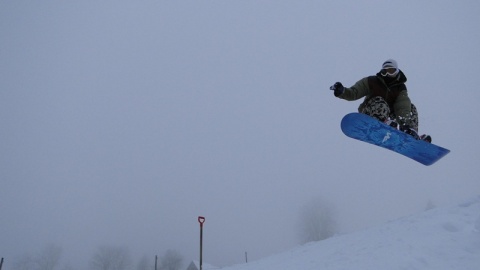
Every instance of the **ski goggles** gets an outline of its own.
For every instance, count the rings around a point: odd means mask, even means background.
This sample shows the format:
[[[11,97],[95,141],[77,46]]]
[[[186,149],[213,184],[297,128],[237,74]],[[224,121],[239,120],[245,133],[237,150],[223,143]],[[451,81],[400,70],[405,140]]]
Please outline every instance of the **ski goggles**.
[[[395,68],[388,68],[384,69],[381,69],[380,74],[383,76],[388,76],[393,77],[397,75],[399,73],[399,69]]]

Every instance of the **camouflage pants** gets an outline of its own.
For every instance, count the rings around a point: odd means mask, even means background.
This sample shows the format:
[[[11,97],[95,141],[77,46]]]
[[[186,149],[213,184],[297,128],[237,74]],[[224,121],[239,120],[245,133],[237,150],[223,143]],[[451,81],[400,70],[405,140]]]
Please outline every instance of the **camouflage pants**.
[[[389,106],[387,102],[381,97],[374,97],[366,102],[366,104],[362,103],[359,108],[359,112],[369,115],[381,121],[385,121],[388,119],[396,119],[396,116],[393,110]],[[416,108],[414,104],[411,104],[411,112],[409,118],[405,119],[405,123],[409,123],[410,127],[418,131],[418,113]]]

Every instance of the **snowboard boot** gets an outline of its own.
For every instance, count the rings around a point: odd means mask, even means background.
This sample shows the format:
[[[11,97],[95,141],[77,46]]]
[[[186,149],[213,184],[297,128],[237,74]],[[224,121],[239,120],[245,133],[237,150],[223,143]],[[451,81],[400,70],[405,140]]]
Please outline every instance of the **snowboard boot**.
[[[400,131],[402,131],[410,135],[419,141],[420,137],[415,129],[409,127],[411,126],[407,125],[403,125],[405,126],[400,126]]]
[[[424,134],[420,136],[420,139],[429,143],[433,142],[432,141],[432,139],[430,135]]]
[[[384,123],[394,128],[394,129],[398,129],[399,128],[399,124],[394,120],[390,119],[387,119]]]

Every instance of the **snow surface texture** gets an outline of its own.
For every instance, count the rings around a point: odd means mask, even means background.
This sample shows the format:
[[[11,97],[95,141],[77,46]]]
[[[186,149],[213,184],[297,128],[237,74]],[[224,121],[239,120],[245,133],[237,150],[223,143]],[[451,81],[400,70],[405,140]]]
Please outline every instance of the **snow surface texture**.
[[[391,270],[402,269],[433,269],[438,270],[447,269],[480,270],[480,196],[479,196],[455,207],[445,208],[437,208],[412,216],[399,219],[386,224],[346,235],[339,235],[323,241],[307,244],[286,252],[245,264],[224,268],[224,270],[254,270],[258,269],[267,270],[307,270],[370,269],[387,269]]]

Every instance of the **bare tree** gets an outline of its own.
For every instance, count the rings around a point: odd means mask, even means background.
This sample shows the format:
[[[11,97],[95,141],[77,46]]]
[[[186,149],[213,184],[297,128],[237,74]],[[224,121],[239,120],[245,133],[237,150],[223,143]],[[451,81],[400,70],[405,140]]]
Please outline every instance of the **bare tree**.
[[[35,261],[31,255],[29,254],[25,254],[20,257],[16,258],[13,263],[13,270],[31,270],[35,269]]]
[[[160,270],[177,270],[181,269],[183,258],[177,251],[171,250],[167,250],[163,257],[161,259],[160,266]]]
[[[305,243],[313,241],[318,241],[326,239],[334,235],[337,231],[337,227],[334,215],[333,207],[328,203],[319,199],[317,199],[304,206],[303,210],[301,214],[301,238],[302,243]]]
[[[153,269],[152,265],[148,256],[144,255],[139,261],[137,265],[137,270],[151,270]]]
[[[430,200],[428,200],[425,208],[426,212],[428,210],[430,210],[436,207],[434,203]]]
[[[53,244],[50,244],[40,251],[39,255],[36,259],[37,269],[40,270],[54,270],[58,265],[61,257],[62,249],[62,248]]]
[[[62,268],[62,270],[75,270],[75,269],[70,263],[66,263]]]
[[[126,270],[130,268],[131,264],[130,255],[127,249],[128,248],[120,247],[103,246],[98,248],[97,252],[95,253],[90,262],[91,269],[99,270]]]

